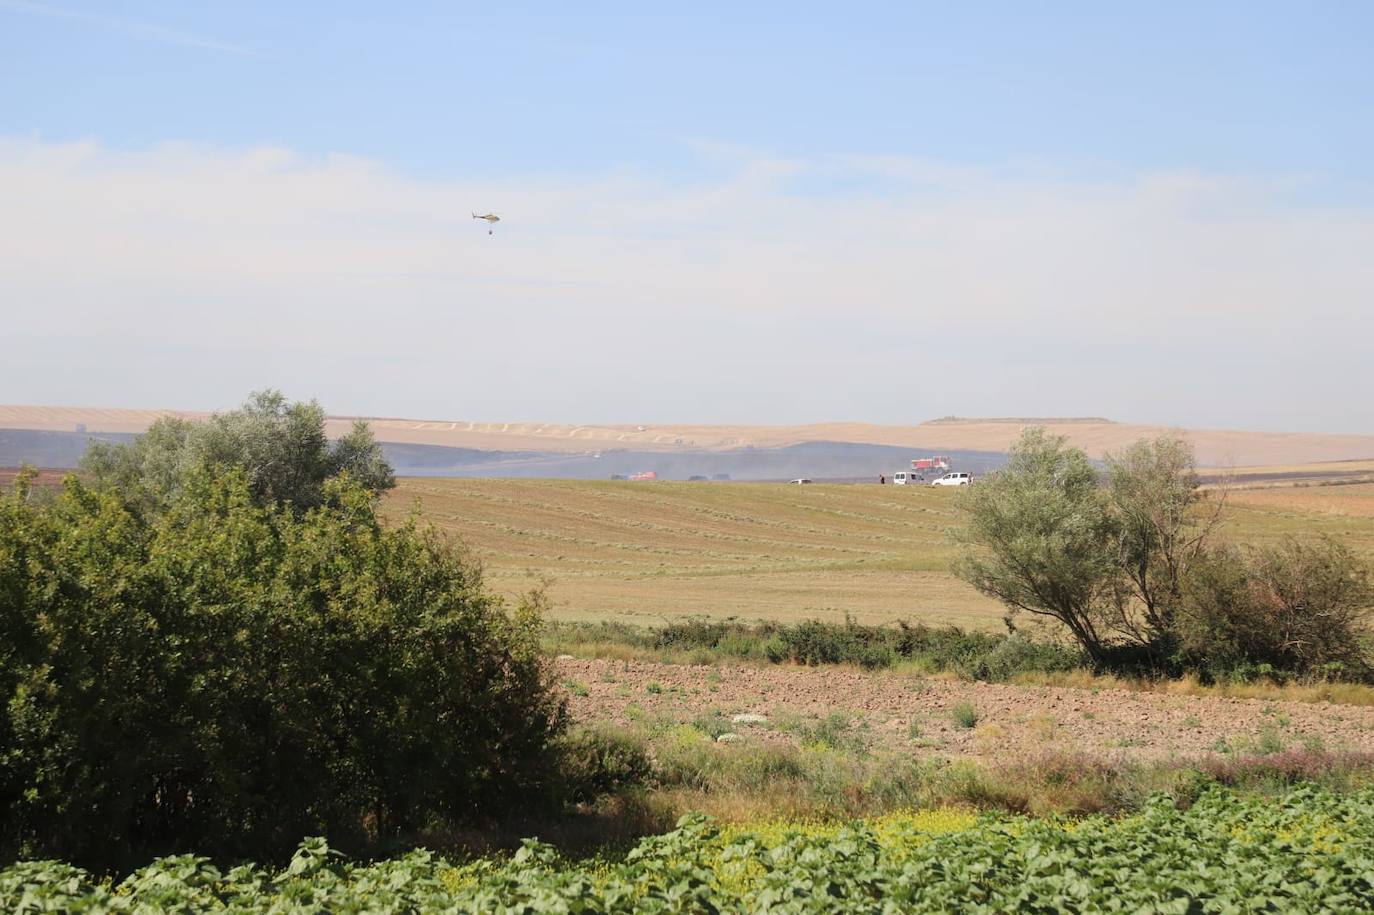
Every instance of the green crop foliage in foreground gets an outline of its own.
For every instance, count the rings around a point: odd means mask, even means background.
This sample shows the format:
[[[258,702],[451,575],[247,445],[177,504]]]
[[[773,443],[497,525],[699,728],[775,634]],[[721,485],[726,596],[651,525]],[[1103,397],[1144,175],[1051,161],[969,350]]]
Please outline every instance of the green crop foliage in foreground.
[[[348,864],[318,839],[307,840],[287,869],[277,873],[247,864],[224,872],[190,855],[163,859],[117,883],[101,883],[78,869],[54,862],[19,863],[0,873],[0,908],[6,911],[459,912],[790,912],[1367,912],[1374,908],[1374,789],[1341,795],[1303,786],[1276,798],[1242,798],[1220,789],[1207,792],[1186,812],[1160,797],[1135,816],[1065,821],[915,814],[844,826],[774,824],[722,833],[700,816],[687,816],[672,833],[645,839],[621,861],[570,863],[547,846],[529,840],[513,857],[452,864],[423,851],[375,864]]]

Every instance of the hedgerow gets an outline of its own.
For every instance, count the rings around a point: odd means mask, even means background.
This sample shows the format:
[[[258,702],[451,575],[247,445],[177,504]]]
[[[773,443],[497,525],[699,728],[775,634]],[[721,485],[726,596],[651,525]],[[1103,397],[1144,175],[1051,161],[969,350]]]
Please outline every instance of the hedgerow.
[[[791,624],[763,622],[752,625],[738,622],[691,619],[652,629],[616,623],[551,622],[546,626],[545,643],[554,653],[566,646],[581,648],[598,645],[623,646],[645,653],[677,654],[702,652],[715,657],[807,665],[854,664],[868,670],[886,669],[902,661],[930,671],[950,671],[970,680],[1004,681],[1020,673],[1056,673],[1083,668],[1087,662],[1081,650],[1066,645],[1034,640],[1021,633],[1003,634],[968,631],[953,626],[933,627],[901,621],[895,626],[862,625],[852,620],[836,623],[809,620]]]

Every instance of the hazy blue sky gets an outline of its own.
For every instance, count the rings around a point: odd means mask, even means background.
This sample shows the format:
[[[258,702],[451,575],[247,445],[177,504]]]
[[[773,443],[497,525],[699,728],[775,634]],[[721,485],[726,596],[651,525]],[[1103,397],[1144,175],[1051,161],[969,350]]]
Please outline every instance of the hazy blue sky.
[[[0,2],[0,402],[224,408],[266,384],[344,412],[499,420],[777,422],[846,419],[909,423],[944,414],[1090,414],[1188,425],[1369,432],[1374,424],[1374,3],[911,4],[700,3],[663,15],[652,4]],[[467,215],[472,209],[503,215],[493,237]]]

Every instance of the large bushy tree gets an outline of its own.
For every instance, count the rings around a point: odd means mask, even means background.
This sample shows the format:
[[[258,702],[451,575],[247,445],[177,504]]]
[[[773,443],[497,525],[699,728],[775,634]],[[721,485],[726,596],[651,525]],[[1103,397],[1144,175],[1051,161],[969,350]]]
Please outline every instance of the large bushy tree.
[[[101,868],[143,862],[152,854],[181,850],[258,857],[289,851],[304,835],[325,834],[345,844],[501,813],[537,797],[552,775],[551,743],[564,725],[564,710],[537,648],[537,617],[511,612],[483,590],[478,567],[415,519],[395,527],[378,522],[373,491],[350,477],[322,481],[315,507],[263,501],[261,483],[244,468],[207,464],[170,473],[156,514],[131,508],[118,486],[90,487],[71,477],[54,500],[30,500],[24,483],[0,499],[0,855],[55,856]],[[174,454],[158,446],[143,456]]]
[[[1117,629],[1132,643],[1152,649],[1157,655],[1170,653],[1177,646],[1176,626],[1188,577],[1196,565],[1210,553],[1224,502],[1219,496],[1207,504],[1200,489],[1192,445],[1179,438],[1167,435],[1141,440],[1120,453],[1107,455],[1107,505],[1115,524],[1115,557],[1121,573],[1117,593]]]
[[[1141,442],[1106,460],[1105,486],[1086,454],[1059,437],[1033,427],[1013,446],[1007,468],[962,494],[957,505],[964,523],[953,534],[966,551],[954,562],[955,573],[1015,611],[1025,611],[1061,622],[1097,664],[1146,661],[1155,670],[1188,668],[1210,676],[1241,671],[1369,677],[1370,672],[1367,623],[1374,597],[1366,564],[1336,542],[1291,540],[1279,547],[1244,547],[1215,542],[1223,502],[1203,498],[1188,443],[1167,436]]]
[[[203,423],[170,416],[157,420],[145,434],[128,444],[93,442],[81,465],[97,486],[115,488],[132,505],[143,511],[160,511],[184,486],[187,479],[205,465],[241,468],[257,504],[284,503],[301,512],[322,503],[327,480],[345,473],[368,492],[379,493],[396,485],[393,473],[367,425],[359,420],[341,439],[331,443],[326,434],[326,414],[316,401],[292,403],[279,391],[268,390],[252,394],[240,409],[215,415]]]
[[[1011,451],[1007,469],[960,493],[959,504],[965,525],[954,533],[964,550],[954,564],[954,573],[1011,608],[1061,622],[1096,663],[1104,660],[1113,622],[1111,601],[1119,571],[1112,551],[1117,531],[1092,464],[1080,450],[1068,446],[1065,438],[1035,427],[1026,431]]]

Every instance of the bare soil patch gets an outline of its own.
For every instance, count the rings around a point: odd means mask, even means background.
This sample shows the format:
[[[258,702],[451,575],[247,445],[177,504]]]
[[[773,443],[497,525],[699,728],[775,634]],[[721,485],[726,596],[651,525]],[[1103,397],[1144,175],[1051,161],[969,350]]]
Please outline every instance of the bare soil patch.
[[[72,470],[43,468],[37,471],[37,475],[32,479],[32,485],[47,487],[57,487],[68,474],[72,473]],[[0,487],[7,487],[12,485],[21,469],[16,467],[0,467]]]
[[[1229,753],[1259,753],[1306,748],[1374,752],[1374,708],[1258,700],[1168,695],[1112,689],[1093,690],[956,682],[896,673],[869,674],[846,668],[691,666],[642,662],[562,658],[555,662],[560,679],[568,686],[571,713],[576,721],[632,724],[649,717],[687,724],[703,716],[764,715],[768,724],[733,726],[744,740],[799,742],[806,727],[838,711],[851,719],[847,734],[873,747],[999,761],[1009,756],[1083,752],[1097,757],[1163,760]],[[978,719],[973,727],[962,727],[955,719],[960,706],[971,706]]]

